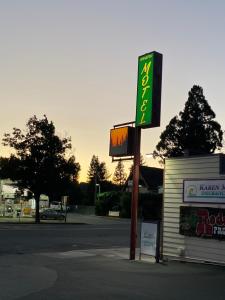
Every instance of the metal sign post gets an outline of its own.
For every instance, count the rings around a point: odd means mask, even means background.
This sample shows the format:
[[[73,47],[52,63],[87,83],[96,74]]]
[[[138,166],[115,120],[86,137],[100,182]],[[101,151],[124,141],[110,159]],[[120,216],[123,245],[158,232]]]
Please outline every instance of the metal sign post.
[[[131,214],[131,224],[130,243],[130,260],[135,260],[136,247],[137,233],[137,217],[138,207],[139,177],[140,156],[141,132],[141,128],[136,126],[135,131],[135,137],[134,146],[135,144],[134,152],[134,156],[133,177],[133,188],[132,193]]]
[[[133,170],[133,188],[132,192],[131,215],[130,251],[130,260],[135,260],[135,256],[137,235],[137,225],[139,182],[140,151],[141,135],[141,128],[151,128],[160,126],[161,96],[162,68],[162,54],[154,51],[153,52],[144,54],[138,58],[138,70],[137,91],[136,112],[135,127],[124,127],[124,125],[132,124],[135,122],[131,122],[115,125],[110,134],[110,148],[109,155],[112,156],[112,161],[125,160],[132,159],[132,155],[134,155],[133,159],[134,163]]]

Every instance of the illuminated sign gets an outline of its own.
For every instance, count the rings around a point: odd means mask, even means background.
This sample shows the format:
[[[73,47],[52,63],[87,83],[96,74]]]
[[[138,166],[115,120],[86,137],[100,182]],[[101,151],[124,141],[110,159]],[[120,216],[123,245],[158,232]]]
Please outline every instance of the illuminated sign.
[[[153,52],[140,56],[138,60],[138,72],[137,93],[136,116],[136,126],[147,128],[160,126],[161,97],[161,92],[162,70],[162,54],[156,52]]]
[[[128,127],[123,127],[112,129],[111,128],[110,135],[110,148],[109,155],[112,156],[130,156],[134,154],[133,151],[133,147],[134,141],[133,143],[134,135],[134,127],[132,127],[126,126]]]
[[[200,207],[180,206],[180,222],[179,231],[181,235],[190,236],[200,237],[205,238],[218,239],[225,240],[225,209],[218,208],[204,207]]]

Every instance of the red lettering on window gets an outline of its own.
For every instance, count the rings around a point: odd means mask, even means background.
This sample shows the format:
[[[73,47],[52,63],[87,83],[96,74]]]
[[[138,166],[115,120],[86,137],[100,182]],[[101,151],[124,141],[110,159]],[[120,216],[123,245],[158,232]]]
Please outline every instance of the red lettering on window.
[[[197,214],[200,220],[201,221],[197,223],[196,230],[196,234],[199,236],[212,236],[213,232],[213,226],[210,224],[209,219],[209,214],[208,210],[204,209],[199,209],[201,210],[198,210]],[[214,221],[215,223],[215,219],[214,217]]]

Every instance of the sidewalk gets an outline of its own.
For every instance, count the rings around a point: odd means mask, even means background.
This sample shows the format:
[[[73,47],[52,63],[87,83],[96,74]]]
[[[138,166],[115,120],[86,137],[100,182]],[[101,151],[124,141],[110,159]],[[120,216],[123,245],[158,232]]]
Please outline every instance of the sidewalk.
[[[76,224],[115,224],[115,222],[119,223],[128,224],[130,223],[130,219],[123,219],[115,217],[99,216],[91,215],[87,215],[76,213],[68,213],[66,223]],[[11,218],[13,217],[0,217],[0,223],[29,223],[35,223],[35,219],[31,217]],[[65,221],[55,220],[41,220],[41,223],[58,223],[62,224],[66,222]]]

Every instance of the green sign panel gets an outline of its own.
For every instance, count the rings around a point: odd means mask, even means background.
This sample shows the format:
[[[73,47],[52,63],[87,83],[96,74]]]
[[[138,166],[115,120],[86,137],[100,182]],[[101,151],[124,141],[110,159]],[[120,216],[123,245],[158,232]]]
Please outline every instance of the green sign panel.
[[[162,70],[162,54],[155,52],[153,52],[140,56],[138,60],[138,71],[137,94],[136,117],[136,125],[144,128],[155,127],[160,126],[160,121],[161,99],[161,92]]]

